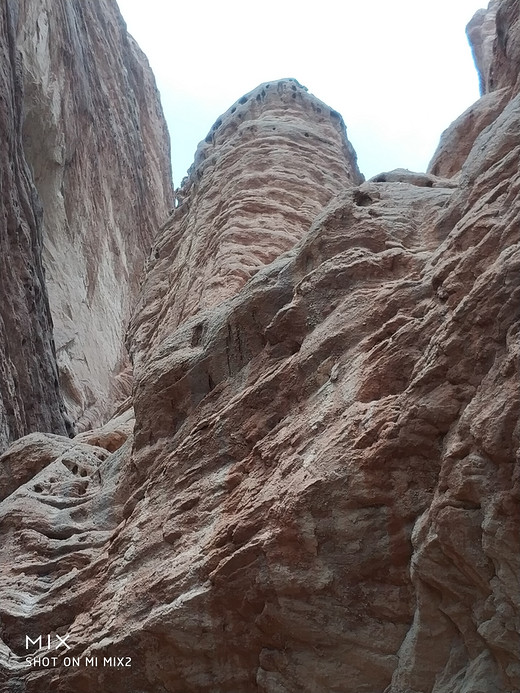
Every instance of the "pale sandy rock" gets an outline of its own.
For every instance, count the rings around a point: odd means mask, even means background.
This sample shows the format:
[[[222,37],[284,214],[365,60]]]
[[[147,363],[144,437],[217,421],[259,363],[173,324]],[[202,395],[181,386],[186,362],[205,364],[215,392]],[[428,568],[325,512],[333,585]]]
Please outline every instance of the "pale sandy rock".
[[[92,430],[89,430],[75,436],[74,443],[84,443],[102,448],[107,450],[113,452],[120,448],[133,432],[135,420],[134,412],[132,406],[120,415],[113,418],[103,426]]]
[[[122,341],[139,284],[140,274],[156,228],[164,221],[173,202],[169,154],[169,141],[154,79],[145,57],[127,32],[115,0],[21,0],[17,7],[18,45],[22,55],[25,118],[23,131],[24,147],[44,209],[44,257],[62,391],[71,417],[81,430],[103,423],[130,392],[128,379],[118,377],[128,363]]]
[[[37,636],[43,623],[41,619],[45,613],[45,626],[50,632],[65,635],[62,626],[92,598],[96,575],[99,569],[99,559],[122,516],[122,505],[118,500],[114,476],[119,472],[120,454],[65,439],[59,440],[56,435],[53,440],[41,441],[46,462],[53,457],[40,472],[14,490],[0,505],[0,528],[3,538],[0,554],[0,562],[3,568],[1,594],[2,642],[0,649],[2,664],[0,690],[12,690],[6,682],[6,670],[23,674],[27,652],[25,634]],[[25,448],[31,455],[35,446],[35,439],[31,435],[18,443],[10,454],[10,460],[22,456]],[[45,683],[38,690],[53,690],[53,683]]]
[[[70,439],[57,435],[41,433],[33,433],[16,440],[0,458],[0,498],[5,498],[17,488],[40,472],[44,467],[74,445]]]

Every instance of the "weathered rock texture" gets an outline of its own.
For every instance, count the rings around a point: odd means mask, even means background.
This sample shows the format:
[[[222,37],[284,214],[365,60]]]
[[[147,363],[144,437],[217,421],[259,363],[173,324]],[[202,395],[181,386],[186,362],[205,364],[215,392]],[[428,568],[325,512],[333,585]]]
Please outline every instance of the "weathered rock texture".
[[[494,63],[494,45],[497,34],[496,17],[498,4],[498,0],[491,0],[488,5],[487,9],[482,9],[477,11],[467,26],[466,31],[471,47],[476,67],[479,75],[480,90],[481,96],[491,91],[494,76],[491,71],[496,66]]]
[[[125,371],[128,362],[122,341],[137,292],[141,271],[158,225],[164,222],[173,203],[168,137],[153,76],[145,58],[127,31],[114,0],[21,0],[17,5],[17,44],[22,56],[25,117],[23,131],[24,147],[44,209],[44,261],[53,320],[61,387],[70,414],[81,430],[100,423],[113,413],[116,404],[130,393],[131,379]]]
[[[501,54],[496,46],[494,73],[509,94],[501,111],[476,138],[456,179],[398,170],[357,186],[349,183],[317,215],[296,246],[262,268],[240,288],[233,274],[228,298],[218,272],[214,295],[202,291],[199,311],[181,282],[180,308],[167,304],[180,275],[175,252],[184,252],[187,285],[194,284],[194,263],[209,272],[197,244],[208,218],[204,212],[205,196],[218,195],[218,179],[200,200],[202,228],[193,220],[193,255],[185,249],[184,214],[197,215],[193,204],[170,223],[171,233],[180,232],[176,244],[163,229],[130,336],[135,362],[134,433],[115,453],[79,440],[27,438],[8,451],[1,462],[37,473],[0,502],[0,608],[3,690],[86,692],[253,693],[514,693],[520,690],[519,581],[520,475],[519,471],[520,195],[520,95],[501,76]],[[132,657],[132,667],[30,667],[24,662],[26,632],[68,634],[73,656]],[[517,3],[502,1],[497,8],[510,42],[519,45]],[[303,152],[300,170],[307,178],[313,167]],[[234,197],[221,197],[222,211],[234,206]],[[37,445],[46,465],[34,466]],[[217,237],[214,255],[224,250],[223,238]],[[127,429],[132,414],[113,426]],[[100,445],[108,429],[90,440]]]
[[[491,0],[487,9],[478,10],[469,23],[466,30],[479,76],[481,94],[484,96],[470,107],[448,127],[441,137],[439,145],[428,167],[428,171],[436,176],[452,177],[458,174],[474,146],[476,138],[497,119],[510,99],[518,92],[518,68],[520,64],[520,49],[517,38],[520,33],[518,22],[518,8],[516,2]]]
[[[219,118],[197,150],[194,163],[182,188],[177,191],[176,208],[170,221],[160,230],[147,265],[146,280],[134,321],[131,348],[138,358],[141,351],[159,343],[165,335],[195,313],[219,303],[235,294],[257,270],[294,245],[308,230],[317,213],[345,186],[360,183],[363,179],[357,167],[355,154],[347,138],[341,115],[310,94],[294,78],[263,84],[244,96]]]
[[[469,108],[460,116],[443,132],[437,149],[428,167],[428,171],[436,176],[455,177],[460,173],[463,165],[474,146],[476,139],[482,131],[496,120],[510,99],[509,90],[504,88],[485,95]]]
[[[489,90],[495,90],[506,87],[511,93],[518,93],[520,87],[519,83],[520,71],[520,43],[517,38],[520,31],[518,4],[515,0],[502,0],[496,7],[496,34],[493,46],[493,59],[490,73]],[[493,10],[493,4],[490,9]]]
[[[0,11],[0,124],[1,132],[0,167],[1,175],[0,202],[2,214],[0,236],[0,451],[4,450],[8,443],[33,430],[49,430],[65,434],[66,430],[63,402],[59,392],[50,314],[41,259],[42,236],[41,225],[41,206],[33,184],[22,146],[23,90],[15,43],[14,3],[4,2]]]

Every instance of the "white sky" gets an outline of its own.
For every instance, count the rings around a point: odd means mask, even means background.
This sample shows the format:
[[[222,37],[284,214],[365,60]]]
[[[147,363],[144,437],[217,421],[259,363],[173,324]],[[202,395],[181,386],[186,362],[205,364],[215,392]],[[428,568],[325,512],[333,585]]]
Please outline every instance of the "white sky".
[[[444,128],[479,97],[477,76],[464,28],[477,9],[487,5],[487,0],[326,0],[311,3],[301,0],[117,0],[129,30],[148,57],[156,77],[170,131],[175,185],[179,185],[193,159],[195,149],[220,115],[241,96],[263,82],[292,76],[331,107],[343,113],[349,138],[357,152],[360,169],[367,177],[398,167],[424,171]]]

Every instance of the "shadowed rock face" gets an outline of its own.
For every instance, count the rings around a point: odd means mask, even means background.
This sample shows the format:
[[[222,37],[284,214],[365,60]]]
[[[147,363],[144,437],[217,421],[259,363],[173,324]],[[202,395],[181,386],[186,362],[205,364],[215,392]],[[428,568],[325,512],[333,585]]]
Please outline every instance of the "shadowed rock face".
[[[129,339],[135,363],[134,434],[129,412],[102,429],[72,440],[32,435],[9,448],[0,463],[19,470],[18,485],[0,504],[0,653],[5,690],[89,692],[93,690],[186,693],[469,693],[503,693],[520,690],[518,618],[520,389],[518,383],[520,316],[520,95],[504,84],[506,99],[465,156],[457,179],[398,170],[361,184],[346,145],[344,161],[345,178],[336,195],[317,201],[314,215],[292,248],[264,266],[258,260],[269,246],[277,198],[250,184],[256,209],[244,204],[239,179],[228,196],[219,195],[231,179],[215,177],[203,196],[198,187],[222,163],[216,135],[207,136],[216,159],[198,156],[179,207],[157,239]],[[78,667],[53,670],[25,665],[24,633],[68,633],[72,656],[132,656],[132,668]],[[254,248],[222,233],[228,218],[247,221],[256,230]],[[323,162],[318,144],[311,162],[302,148],[301,180],[311,180]],[[303,116],[281,110],[271,122],[307,119],[307,132],[319,131],[312,106]],[[496,15],[511,17],[504,29],[515,44],[517,15],[502,1]],[[281,227],[296,230],[301,197],[293,211],[288,195]],[[219,255],[213,288],[197,283],[195,267],[211,276],[211,258]],[[233,258],[248,256],[251,278],[236,279]],[[215,234],[214,254],[201,252],[209,223]],[[324,150],[330,156],[330,119],[325,120]],[[262,122],[262,86],[252,94]],[[272,187],[280,190],[287,181],[283,167]],[[231,280],[228,293],[219,268],[225,263]],[[298,170],[298,154],[290,146],[292,171]],[[200,303],[191,303],[188,286],[197,289]],[[291,107],[293,83],[283,79]]]
[[[66,434],[64,407],[59,391],[50,314],[41,258],[42,237],[41,220],[41,207],[24,155],[22,142],[23,94],[21,75],[16,53],[14,3],[4,2],[0,11],[1,53],[0,84],[0,125],[1,131],[0,166],[1,176],[0,199],[2,214],[0,237],[0,450],[4,450],[8,443],[34,430],[47,430]]]
[[[164,222],[173,203],[168,136],[153,76],[143,54],[128,34],[115,0],[20,0],[17,13],[17,44],[22,56],[24,91],[24,150],[43,204],[44,261],[53,320],[61,387],[70,415],[80,430],[98,425],[112,414],[117,404],[130,393],[131,383],[123,340],[144,262],[157,227]]]

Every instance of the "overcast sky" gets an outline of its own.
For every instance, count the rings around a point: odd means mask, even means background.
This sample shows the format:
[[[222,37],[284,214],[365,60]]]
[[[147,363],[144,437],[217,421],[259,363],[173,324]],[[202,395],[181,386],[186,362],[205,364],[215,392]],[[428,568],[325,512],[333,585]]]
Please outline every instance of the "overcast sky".
[[[303,0],[217,0],[117,0],[129,30],[148,57],[155,73],[170,131],[175,185],[179,184],[191,162],[198,142],[204,138],[215,120],[241,96],[261,83],[285,77],[293,77],[333,108],[343,113],[348,135],[357,152],[360,169],[368,177],[396,167],[425,170],[443,129],[479,97],[477,76],[465,34],[465,26],[476,10],[488,4],[477,0],[322,0],[311,4]]]

